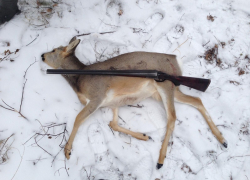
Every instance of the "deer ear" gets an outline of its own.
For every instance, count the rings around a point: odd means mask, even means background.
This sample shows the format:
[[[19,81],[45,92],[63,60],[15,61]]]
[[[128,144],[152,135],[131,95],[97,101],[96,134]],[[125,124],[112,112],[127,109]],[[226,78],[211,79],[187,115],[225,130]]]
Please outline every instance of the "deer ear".
[[[67,53],[73,53],[80,42],[80,41],[81,40],[77,39],[71,42],[70,43],[66,48],[65,51]]]

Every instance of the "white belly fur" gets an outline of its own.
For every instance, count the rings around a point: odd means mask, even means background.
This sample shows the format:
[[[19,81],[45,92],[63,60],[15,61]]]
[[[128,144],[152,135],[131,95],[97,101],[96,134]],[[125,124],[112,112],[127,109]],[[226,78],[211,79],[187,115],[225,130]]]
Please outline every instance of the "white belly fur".
[[[103,102],[101,106],[102,107],[118,107],[122,106],[127,105],[138,103],[143,100],[147,98],[152,96],[156,91],[156,90],[155,86],[151,83],[146,82],[139,90],[138,90],[132,93],[126,94],[117,94],[114,89],[110,89],[106,94],[106,97]]]

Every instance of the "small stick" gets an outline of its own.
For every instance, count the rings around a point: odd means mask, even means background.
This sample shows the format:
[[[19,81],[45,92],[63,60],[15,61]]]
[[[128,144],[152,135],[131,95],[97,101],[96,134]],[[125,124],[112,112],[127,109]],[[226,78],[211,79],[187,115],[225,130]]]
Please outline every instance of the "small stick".
[[[65,167],[64,167],[66,171],[68,176],[69,176],[69,174],[67,170],[66,163],[66,156],[64,162],[65,163]]]
[[[210,40],[205,44],[202,46],[205,47],[210,41]]]
[[[36,138],[34,138],[37,145],[39,147],[45,151],[47,153],[52,156],[54,155],[51,154],[43,148],[37,143]]]
[[[106,32],[100,32],[99,34],[103,35],[104,34],[110,34],[115,32],[117,31],[110,31]],[[76,37],[85,36],[93,34],[94,33],[83,33],[85,34],[76,35]]]
[[[137,106],[132,105],[128,105],[128,107],[132,107],[141,108],[145,106],[137,104]]]
[[[15,110],[7,108],[1,105],[0,106],[1,107],[8,110],[12,111],[16,111]]]
[[[24,145],[24,150],[22,156],[20,153],[21,152],[17,149],[18,150],[19,154],[21,157],[21,160],[15,173],[11,179],[12,180],[15,176],[20,167],[20,166],[22,162],[25,150],[25,146]],[[16,149],[15,147],[14,149]]]
[[[1,152],[3,149],[8,140],[14,135],[14,133],[8,137],[4,143],[0,151],[0,155],[1,153]]]
[[[31,45],[30,44],[32,43],[38,38],[39,34],[38,34],[35,39],[25,46]]]
[[[227,160],[229,160],[236,157],[245,157],[250,156],[250,155],[244,155],[240,156],[232,156]]]
[[[118,115],[118,116],[126,125],[126,122]]]
[[[26,70],[24,76],[23,76],[25,80],[27,72],[31,66],[37,62],[35,59],[35,62],[29,65],[29,66]]]
[[[38,119],[34,119],[37,121],[38,121],[42,128],[44,132],[45,134],[46,132],[41,123]]]
[[[21,99],[20,108],[18,113],[26,119],[28,119],[22,115],[21,112],[21,111],[23,100],[24,89],[27,81],[27,78],[24,83],[22,91],[22,95]]]
[[[177,47],[173,52],[175,51],[184,44],[190,39],[188,37],[187,40]]]
[[[108,125],[113,134],[114,135],[113,129]]]

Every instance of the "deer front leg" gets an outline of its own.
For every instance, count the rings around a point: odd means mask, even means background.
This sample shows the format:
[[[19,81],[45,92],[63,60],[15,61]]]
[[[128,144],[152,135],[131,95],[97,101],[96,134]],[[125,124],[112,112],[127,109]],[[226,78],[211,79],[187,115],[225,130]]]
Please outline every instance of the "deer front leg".
[[[174,90],[175,86],[169,81],[168,81],[161,83],[157,83],[158,86],[157,89],[160,95],[167,113],[167,128],[164,140],[162,144],[158,161],[157,165],[157,169],[159,169],[163,166],[167,151],[167,148],[170,137],[171,136],[175,126],[176,116],[174,104]]]
[[[80,125],[96,110],[97,110],[100,104],[98,101],[90,101],[79,114],[78,114],[74,123],[73,129],[70,136],[68,141],[65,146],[64,151],[66,158],[69,159],[71,154],[72,144],[74,140],[76,134]]]
[[[140,140],[142,140],[146,141],[150,139],[151,139],[151,137],[146,135],[147,134],[145,134],[134,132],[131,131],[126,129],[119,126],[118,125],[118,108],[114,108],[113,111],[113,120],[109,123],[111,124],[109,124],[112,129],[116,131],[122,132],[123,133],[128,134]]]

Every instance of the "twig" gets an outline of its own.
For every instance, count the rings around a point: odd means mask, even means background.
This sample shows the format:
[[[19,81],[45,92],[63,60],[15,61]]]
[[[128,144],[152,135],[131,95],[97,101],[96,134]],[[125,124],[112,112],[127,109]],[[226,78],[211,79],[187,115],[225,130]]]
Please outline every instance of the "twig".
[[[187,40],[177,47],[173,52],[175,51],[184,44],[190,39],[188,37]]]
[[[23,146],[24,148],[22,156],[21,155],[19,150],[15,148],[14,149],[18,150],[19,154],[21,158],[21,160],[15,173],[11,179],[12,180],[15,176],[20,167],[21,163],[22,163],[23,157],[25,150],[25,146]]]
[[[113,134],[114,135],[115,135],[112,128],[108,125]]]
[[[105,34],[109,34],[117,32],[115,31],[110,31],[106,32],[103,32],[97,33],[102,35]],[[82,33],[84,34],[76,35],[76,37],[85,36],[93,34],[94,33]]]
[[[60,172],[58,172],[62,169],[65,169],[66,172],[68,176],[69,176],[69,175],[66,165],[66,159],[65,157],[64,163],[64,167],[59,168],[56,172],[55,170],[54,176],[57,171],[60,177]]]
[[[7,142],[14,134],[14,133],[8,137],[4,143],[0,151],[0,155],[4,147]]]
[[[24,141],[26,142],[21,145],[25,145],[29,140],[35,136],[37,135],[35,133],[34,135],[30,137],[27,141]]]
[[[14,111],[16,110],[14,108],[10,106],[2,100],[4,104],[10,108]]]
[[[36,138],[34,138],[37,145],[39,147],[45,151],[47,153],[52,156],[54,155],[51,154],[43,148],[37,143]]]
[[[91,175],[91,171],[92,165],[90,168],[90,173],[89,175],[87,171],[84,166],[83,168],[86,173],[88,180],[92,180],[90,179]]]
[[[16,111],[15,110],[7,108],[1,105],[0,106],[1,107],[8,110],[12,111]],[[3,101],[3,100],[2,99],[2,101]]]
[[[58,155],[62,150],[64,148],[61,148],[61,149],[56,155],[53,159],[51,163],[51,168],[53,164],[53,163]]]
[[[206,167],[212,163],[216,161],[216,159],[222,154],[226,152],[222,152],[218,155],[217,155],[215,159],[208,163],[199,170],[196,174],[198,174],[202,169]]]
[[[11,60],[10,56],[13,54],[17,54],[15,53],[19,52],[19,49],[16,49],[16,50],[12,52],[9,50],[5,50],[4,53],[5,57],[1,58],[0,57],[0,62],[6,60],[10,59],[11,63],[13,60]]]
[[[60,177],[60,175],[59,171],[65,167],[63,167],[59,168],[56,172],[55,170],[54,176],[57,171],[59,175]]]
[[[143,108],[145,106],[137,104],[137,106],[132,105],[128,105],[128,107],[134,107],[139,108]]]
[[[107,32],[102,32],[98,34],[103,34],[101,35],[106,34],[115,33],[117,31],[111,31]]]
[[[36,143],[31,144],[31,146],[35,144],[36,145],[44,151],[50,155],[53,156],[53,159],[51,163],[51,168],[52,166],[60,152],[64,149],[65,145],[63,145],[64,140],[65,141],[67,142],[66,133],[68,133],[67,128],[66,130],[67,124],[65,123],[58,124],[52,123],[50,125],[44,126],[38,121],[39,122],[41,126],[43,131],[44,131],[44,135],[43,133],[36,133],[23,144],[25,144],[33,138],[34,138],[35,142]],[[63,135],[62,139],[59,145],[60,149],[55,156],[54,156],[47,151],[38,144],[38,142],[46,136],[50,139],[52,138],[50,137],[56,137],[55,139],[59,137],[59,136]],[[61,126],[63,125],[65,126],[63,132],[61,132],[57,134],[52,134],[48,133],[50,129],[56,127]],[[60,176],[59,170],[63,168],[60,168],[54,173],[58,172]],[[43,136],[38,140],[36,139],[40,136]],[[48,129],[45,129],[46,128]],[[66,165],[65,166],[66,168]],[[68,175],[68,172],[67,173]]]
[[[67,170],[66,163],[66,156],[64,162],[65,163],[65,167],[64,167],[66,171],[68,176],[69,176],[69,174]]]
[[[209,40],[208,42],[203,45],[204,48],[210,41],[211,40]]]
[[[181,17],[179,21],[180,22],[182,18],[185,14],[185,12]]]
[[[21,111],[23,100],[24,89],[27,81],[27,79],[26,79],[23,86],[22,93],[21,101],[19,111],[18,113],[23,117],[26,119],[28,119],[22,115],[21,112]]]
[[[229,160],[236,157],[245,157],[250,156],[250,155],[244,155],[240,156],[232,156],[227,160]]]
[[[213,35],[218,42],[220,44],[222,43],[216,38],[217,37]]]
[[[36,60],[34,63],[30,64],[28,68],[26,70],[23,77],[24,77],[25,80],[22,90],[21,103],[20,104],[19,111],[16,110],[16,109],[12,107],[2,100],[7,107],[5,107],[1,105],[0,106],[1,107],[5,109],[19,113],[20,116],[27,120],[28,120],[21,112],[22,108],[24,93],[25,86],[27,81],[26,76],[27,72],[32,65],[37,62]],[[7,108],[8,107],[10,108]]]
[[[126,122],[118,115],[118,116],[126,125]]]
[[[100,20],[101,22],[108,26],[111,26],[113,28],[119,28],[121,26],[118,26],[106,23],[101,19]]]
[[[30,44],[32,43],[38,38],[39,34],[38,34],[35,39],[25,46],[31,45]]]
[[[39,157],[38,159],[30,160],[25,160],[28,161],[33,161],[33,163],[34,165],[38,163],[39,161],[44,160],[49,158],[43,158]],[[36,162],[35,163],[35,161],[36,161]]]
[[[150,43],[150,39],[152,36],[152,35],[146,40],[145,41],[142,45],[142,48],[144,48],[149,41]]]
[[[93,33],[83,33],[85,34],[76,35],[76,37],[84,36],[92,34]]]
[[[42,128],[44,132],[45,134],[46,132],[41,123],[38,119],[34,119],[37,121],[38,121]]]
[[[25,71],[25,73],[23,77],[24,77],[25,80],[27,72],[31,66],[37,62],[38,61],[34,60],[36,61],[29,65],[29,66]]]

